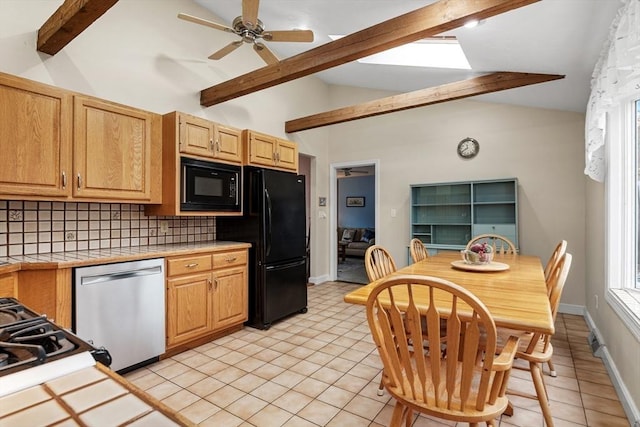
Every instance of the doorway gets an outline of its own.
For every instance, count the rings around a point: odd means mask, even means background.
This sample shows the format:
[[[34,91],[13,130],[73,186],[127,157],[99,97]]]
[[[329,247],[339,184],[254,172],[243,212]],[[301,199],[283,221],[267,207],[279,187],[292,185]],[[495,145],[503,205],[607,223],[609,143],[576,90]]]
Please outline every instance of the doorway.
[[[369,283],[364,268],[364,254],[368,246],[375,243],[375,235],[378,228],[378,216],[379,160],[365,160],[331,164],[331,184],[330,195],[333,200],[330,217],[330,230],[333,230],[330,240],[331,256],[330,268],[332,280],[364,284]]]

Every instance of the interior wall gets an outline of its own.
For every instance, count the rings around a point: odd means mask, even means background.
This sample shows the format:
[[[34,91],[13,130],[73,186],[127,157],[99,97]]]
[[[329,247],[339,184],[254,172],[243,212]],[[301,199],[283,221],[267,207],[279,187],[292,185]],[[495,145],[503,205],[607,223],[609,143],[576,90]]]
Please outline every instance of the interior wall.
[[[606,246],[605,236],[606,212],[606,205],[605,186],[586,177],[586,227],[589,237],[589,243],[586,249],[586,305],[587,317],[593,322],[599,333],[600,344],[606,346],[608,352],[616,369],[612,376],[623,382],[629,394],[625,397],[631,400],[636,410],[640,409],[640,366],[640,344],[637,340],[606,301],[605,296],[607,286],[606,282],[605,255],[603,250]],[[596,305],[596,295],[600,303]]]
[[[537,255],[545,263],[559,240],[567,239],[569,251],[574,255],[574,262],[562,299],[563,303],[581,308],[585,303],[585,226],[584,153],[584,114],[462,100],[330,126],[329,147],[331,162],[346,162],[379,157],[380,208],[376,242],[388,248],[399,266],[407,265],[406,250],[410,236],[410,185],[415,184],[516,177],[519,182],[519,240],[522,254]],[[391,95],[388,93],[351,87],[330,86],[331,103],[334,108]],[[457,142],[466,137],[473,137],[480,142],[480,152],[475,159],[463,160],[456,153]]]
[[[357,176],[353,177],[340,178],[337,182],[338,198],[338,227],[367,228],[375,229],[375,176]],[[364,206],[360,207],[355,207],[347,206],[346,201],[346,197],[364,197]]]

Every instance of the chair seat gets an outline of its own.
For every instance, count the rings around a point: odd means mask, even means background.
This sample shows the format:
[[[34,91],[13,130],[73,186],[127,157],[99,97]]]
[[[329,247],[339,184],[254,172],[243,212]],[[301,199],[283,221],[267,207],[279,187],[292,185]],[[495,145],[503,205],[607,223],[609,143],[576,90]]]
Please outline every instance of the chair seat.
[[[516,358],[523,359],[531,362],[540,363],[544,363],[551,359],[553,352],[553,347],[551,343],[546,343],[539,335],[528,332],[518,331],[506,328],[497,328],[497,344],[498,348],[502,348],[510,336],[516,336],[520,339],[519,344],[516,354]],[[532,339],[536,339],[537,341],[531,349]]]

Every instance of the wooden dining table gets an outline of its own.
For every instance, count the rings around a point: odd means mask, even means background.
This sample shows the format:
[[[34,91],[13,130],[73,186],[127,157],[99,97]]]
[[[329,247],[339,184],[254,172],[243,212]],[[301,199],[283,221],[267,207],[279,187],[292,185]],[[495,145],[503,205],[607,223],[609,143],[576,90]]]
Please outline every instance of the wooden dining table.
[[[495,255],[492,262],[500,263],[503,271],[469,271],[460,263],[461,257],[460,252],[441,252],[436,255],[398,270],[390,276],[408,275],[431,276],[447,280],[462,286],[474,294],[485,304],[493,318],[496,326],[518,330],[554,334],[554,325],[541,262],[538,257],[522,255]],[[383,279],[379,279],[355,290],[346,295],[343,300],[348,303],[366,305],[367,299],[372,289]]]

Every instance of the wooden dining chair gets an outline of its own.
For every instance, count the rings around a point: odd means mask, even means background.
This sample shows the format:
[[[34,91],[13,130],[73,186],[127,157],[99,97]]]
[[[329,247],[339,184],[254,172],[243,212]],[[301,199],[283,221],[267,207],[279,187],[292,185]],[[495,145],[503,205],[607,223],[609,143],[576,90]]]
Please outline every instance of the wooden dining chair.
[[[394,427],[412,424],[414,411],[456,422],[467,422],[474,427],[479,421],[494,426],[494,419],[504,412],[508,404],[505,392],[518,343],[518,337],[509,338],[498,356],[496,352],[497,337],[495,324],[485,305],[474,295],[462,287],[446,280],[427,276],[403,275],[385,278],[372,291],[367,300],[366,311],[369,326],[383,364],[383,384],[396,401],[390,425]],[[446,323],[447,353],[425,350],[422,341],[430,336],[439,336],[441,321]],[[427,324],[426,337],[422,327]],[[459,338],[464,330],[464,339]]]
[[[562,256],[566,253],[567,244],[567,240],[561,240],[557,245],[547,263],[545,267],[544,274],[547,285],[547,292],[550,297],[552,286],[552,281],[548,280],[557,265]],[[556,377],[557,373],[555,370],[551,357],[547,363],[549,368],[549,375],[552,377]]]
[[[559,261],[560,258],[566,253],[567,245],[567,240],[561,240],[557,245],[548,261],[547,261],[544,272],[545,280],[547,280],[550,275],[552,271]]]
[[[499,342],[507,343],[511,336],[516,335],[521,340],[515,357],[529,362],[529,368],[537,395],[531,395],[524,393],[509,390],[507,393],[539,400],[546,426],[550,427],[554,425],[549,406],[548,397],[542,371],[542,365],[550,361],[553,354],[553,347],[551,343],[552,335],[532,332],[519,332],[508,329],[498,328]],[[572,257],[571,253],[565,253],[558,261],[549,278],[551,289],[549,297],[553,320],[555,322],[561,296],[572,262]]]
[[[386,276],[391,273],[395,272],[397,269],[396,265],[391,255],[384,247],[377,245],[372,245],[365,251],[365,267],[368,278],[371,282]]]
[[[411,257],[414,263],[421,261],[429,257],[428,251],[426,249],[422,241],[417,238],[413,238],[410,242],[410,251]]]
[[[384,277],[397,270],[395,263],[392,257],[384,247],[377,245],[371,245],[365,253],[365,267],[367,275],[370,281],[374,281]],[[384,387],[382,379],[377,392],[377,395],[382,396],[384,393]]]
[[[517,250],[515,244],[508,239],[504,236],[496,234],[482,234],[474,237],[466,244],[466,249],[470,249],[471,246],[476,243],[488,243],[492,248],[495,254],[516,254]]]

